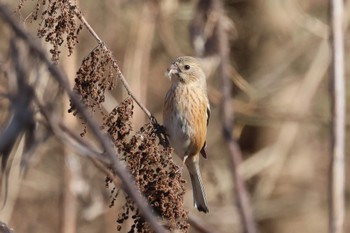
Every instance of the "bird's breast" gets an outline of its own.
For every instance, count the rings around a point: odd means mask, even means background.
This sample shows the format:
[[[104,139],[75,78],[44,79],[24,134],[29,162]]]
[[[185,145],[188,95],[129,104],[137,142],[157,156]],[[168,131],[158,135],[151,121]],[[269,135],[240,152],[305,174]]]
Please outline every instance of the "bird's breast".
[[[163,115],[165,127],[170,138],[170,142],[179,156],[198,154],[205,142],[206,134],[206,117],[207,99],[206,94],[201,91],[194,88],[184,86],[170,89],[166,97]]]

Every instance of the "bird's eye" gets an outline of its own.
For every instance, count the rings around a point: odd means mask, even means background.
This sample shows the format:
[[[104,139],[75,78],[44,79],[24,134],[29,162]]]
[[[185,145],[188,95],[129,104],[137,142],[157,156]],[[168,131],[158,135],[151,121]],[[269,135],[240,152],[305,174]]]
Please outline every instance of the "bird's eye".
[[[186,65],[184,66],[185,70],[189,70],[190,68],[190,66],[188,65]]]

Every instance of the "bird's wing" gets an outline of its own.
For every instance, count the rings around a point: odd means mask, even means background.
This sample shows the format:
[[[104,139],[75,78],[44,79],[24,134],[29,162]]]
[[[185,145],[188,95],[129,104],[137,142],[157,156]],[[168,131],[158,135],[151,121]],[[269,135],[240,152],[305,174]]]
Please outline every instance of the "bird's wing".
[[[207,117],[206,115],[207,119],[207,125],[208,127],[210,116],[210,106],[208,102],[207,109],[207,115],[206,113]]]
[[[206,159],[207,159],[206,150],[205,152],[206,145],[207,147],[206,141],[205,141],[203,146],[200,152],[202,156]],[[207,114],[206,112],[207,118],[207,125],[208,127],[210,116],[210,106],[208,102],[207,109]]]

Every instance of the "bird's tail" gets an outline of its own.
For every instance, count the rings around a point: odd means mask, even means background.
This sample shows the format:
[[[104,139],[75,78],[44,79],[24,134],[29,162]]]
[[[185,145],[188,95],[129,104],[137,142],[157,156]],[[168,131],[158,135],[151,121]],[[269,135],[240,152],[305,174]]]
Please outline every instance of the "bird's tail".
[[[194,206],[200,211],[207,213],[209,212],[208,206],[204,189],[200,172],[199,165],[198,161],[193,161],[185,163],[187,164],[189,170],[193,191]]]

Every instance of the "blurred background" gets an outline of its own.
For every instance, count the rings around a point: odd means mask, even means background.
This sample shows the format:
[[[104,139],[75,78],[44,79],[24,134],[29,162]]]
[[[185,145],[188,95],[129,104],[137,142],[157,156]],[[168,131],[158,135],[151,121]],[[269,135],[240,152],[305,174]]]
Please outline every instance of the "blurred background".
[[[328,231],[328,177],[330,157],[330,100],[328,88],[329,77],[328,16],[328,2],[319,0],[249,0],[222,1],[225,16],[224,29],[228,36],[230,51],[230,79],[233,86],[231,103],[234,110],[234,133],[243,152],[243,161],[239,171],[246,182],[259,232],[264,233],[322,233]],[[9,193],[5,207],[0,212],[0,220],[7,223],[17,233],[63,232],[108,233],[117,232],[115,221],[118,213],[118,204],[109,209],[109,192],[104,186],[104,175],[89,161],[83,159],[64,147],[58,139],[51,138],[41,145],[30,161],[30,168],[23,177],[19,175],[17,157],[13,160],[9,183]],[[114,53],[132,91],[161,123],[163,99],[170,84],[164,73],[169,64],[180,55],[198,55],[192,45],[189,26],[198,13],[197,1],[177,0],[149,1],[127,0],[85,0],[79,2],[83,15],[101,38]],[[235,202],[229,152],[222,136],[222,125],[220,112],[221,82],[213,66],[215,59],[202,61],[204,68],[208,73],[208,93],[212,110],[207,141],[208,160],[201,160],[201,168],[211,213],[206,215],[197,212],[192,205],[192,194],[190,184],[186,183],[187,190],[185,199],[186,209],[220,232],[241,232],[240,221]],[[69,57],[62,53],[60,64],[72,80],[81,62],[97,44],[86,30],[82,30],[73,55]],[[105,108],[111,111],[126,95],[124,88],[118,87],[106,97]],[[10,32],[1,20],[0,25],[4,40],[0,40],[0,52],[2,59],[6,56]],[[135,131],[146,122],[146,115],[135,106],[134,125]],[[27,1],[22,10],[22,19],[26,18],[36,5],[31,1]],[[80,128],[80,123],[64,110],[65,117],[72,127]],[[345,42],[346,74],[350,71],[348,56],[350,45],[348,38]],[[346,209],[349,210],[350,182],[347,178],[346,185]],[[348,33],[350,2],[346,0],[346,37]],[[7,106],[1,103],[1,124],[5,123]],[[35,35],[37,24],[26,21],[25,26]],[[350,214],[347,210],[345,232],[350,232]],[[17,1],[4,0],[15,10]],[[188,180],[186,171],[183,176]],[[350,166],[348,158],[345,163]]]

